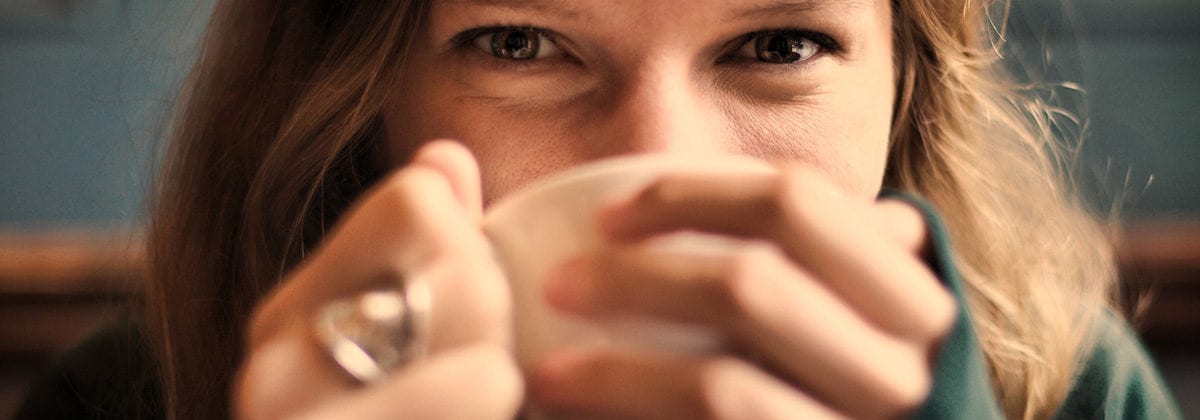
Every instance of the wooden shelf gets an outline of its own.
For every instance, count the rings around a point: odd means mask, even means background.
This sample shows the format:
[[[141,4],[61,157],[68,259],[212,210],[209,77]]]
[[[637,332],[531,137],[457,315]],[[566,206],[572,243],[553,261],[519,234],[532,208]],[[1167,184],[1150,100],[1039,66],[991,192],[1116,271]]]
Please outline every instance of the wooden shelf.
[[[140,234],[109,232],[49,232],[45,233],[0,233],[0,295],[31,295],[54,296],[92,295],[136,293],[142,281],[144,253]]]
[[[84,337],[96,327],[94,320],[110,319],[113,313],[140,290],[144,276],[144,253],[139,234],[126,232],[45,232],[39,233],[0,233],[0,313],[5,315],[0,326],[0,355],[7,352],[56,351]],[[1117,253],[1121,271],[1125,305],[1134,317],[1134,323],[1144,335],[1153,338],[1200,336],[1200,237],[1200,221],[1160,221],[1134,224],[1124,231],[1119,240]]]
[[[1117,243],[1117,257],[1122,280],[1123,303],[1133,317],[1134,324],[1147,339],[1170,340],[1174,338],[1200,337],[1200,221],[1160,221],[1142,222],[1128,226]]]
[[[30,379],[41,375],[54,355],[73,346],[116,317],[127,303],[139,293],[144,280],[144,252],[138,234],[126,232],[45,232],[39,233],[0,233],[0,417],[13,409],[24,393]],[[1130,226],[1117,243],[1126,304],[1134,315],[1134,323],[1150,345],[1200,337],[1200,234],[1200,221],[1144,223]]]
[[[144,251],[139,235],[127,232],[70,232],[0,233],[0,360],[47,360],[54,355],[73,346],[113,319],[142,287]]]

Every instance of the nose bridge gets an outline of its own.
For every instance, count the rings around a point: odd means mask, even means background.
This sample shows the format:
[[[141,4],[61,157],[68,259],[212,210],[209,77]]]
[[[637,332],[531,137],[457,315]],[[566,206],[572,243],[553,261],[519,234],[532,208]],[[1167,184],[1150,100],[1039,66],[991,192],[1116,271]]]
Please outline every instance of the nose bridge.
[[[690,76],[689,67],[684,64],[674,63],[667,59],[645,60],[619,80],[611,92],[611,108],[607,122],[610,144],[623,149],[617,152],[634,153],[667,152],[672,153],[696,153],[717,152],[720,148],[720,136],[715,126],[719,116],[707,112],[708,106],[701,91]]]

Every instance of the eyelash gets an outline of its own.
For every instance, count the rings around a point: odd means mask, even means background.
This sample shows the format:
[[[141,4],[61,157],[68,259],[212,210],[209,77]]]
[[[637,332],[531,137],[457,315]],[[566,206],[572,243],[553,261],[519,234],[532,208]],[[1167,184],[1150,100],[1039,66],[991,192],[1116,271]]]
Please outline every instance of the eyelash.
[[[533,26],[525,25],[490,25],[492,26],[479,27],[466,30],[458,34],[451,38],[450,44],[456,47],[462,47],[469,46],[474,40],[480,36],[507,30],[525,30],[533,32],[555,41],[557,34],[545,29]]]
[[[816,54],[835,54],[842,51],[841,44],[828,35],[810,30],[794,28],[778,28],[751,32],[732,41],[724,48],[726,52],[716,62],[721,63],[732,61],[742,61],[752,65],[759,65],[776,67],[802,65],[811,60],[793,63],[770,63],[751,58],[737,57],[733,55],[745,44],[765,35],[780,34],[809,40],[817,45],[820,49]],[[491,65],[515,69],[524,69],[536,64],[542,60],[515,60],[498,57],[486,51],[479,51],[473,44],[479,37],[504,31],[524,30],[545,38],[560,48],[558,34],[552,31],[529,25],[493,25],[469,29],[451,37],[450,44],[455,49],[472,49],[485,55]],[[567,55],[564,57],[574,59]]]
[[[747,43],[753,41],[759,37],[769,35],[786,35],[807,40],[816,44],[821,49],[816,54],[835,54],[842,51],[842,46],[832,37],[823,33],[805,29],[793,28],[777,28],[757,31],[744,35],[733,41],[727,46],[726,50],[731,52],[725,54],[718,62],[726,61],[738,58],[731,55]],[[758,64],[777,66],[782,65],[758,61],[760,60],[748,59]],[[807,61],[794,63],[786,63],[792,65],[804,65]]]
[[[481,36],[498,33],[503,31],[522,30],[531,32],[539,36],[545,37],[557,46],[559,37],[557,33],[538,27],[527,25],[490,25],[466,30],[452,37],[449,43],[452,48],[458,50],[466,50],[482,54],[488,65],[494,66],[504,70],[523,70],[539,64],[539,60],[516,60],[497,57],[486,51],[480,51],[473,44]],[[564,58],[574,59],[567,54]]]

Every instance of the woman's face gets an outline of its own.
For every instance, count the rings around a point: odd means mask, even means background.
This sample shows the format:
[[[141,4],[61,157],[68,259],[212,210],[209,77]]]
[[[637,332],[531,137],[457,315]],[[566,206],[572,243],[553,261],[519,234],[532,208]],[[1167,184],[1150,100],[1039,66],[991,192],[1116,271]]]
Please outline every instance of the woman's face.
[[[398,165],[422,142],[436,138],[455,138],[471,148],[480,163],[485,200],[491,201],[547,173],[603,157],[641,153],[734,154],[798,162],[819,170],[852,194],[874,197],[883,177],[895,88],[890,0],[702,0],[676,1],[614,0],[434,0],[386,115],[389,156]]]

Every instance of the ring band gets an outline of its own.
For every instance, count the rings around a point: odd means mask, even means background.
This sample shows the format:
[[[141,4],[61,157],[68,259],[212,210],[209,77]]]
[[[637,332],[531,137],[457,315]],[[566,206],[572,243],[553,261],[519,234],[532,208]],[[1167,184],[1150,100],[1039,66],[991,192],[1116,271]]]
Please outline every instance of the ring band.
[[[382,378],[392,371],[424,355],[429,339],[428,334],[431,299],[429,288],[422,282],[406,282],[402,289],[390,288],[369,291],[354,297],[337,300],[327,304],[318,312],[314,328],[315,335],[338,365],[352,376],[362,382],[369,383]]]

